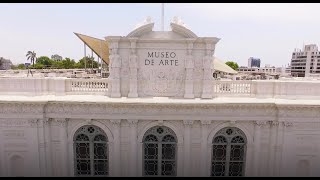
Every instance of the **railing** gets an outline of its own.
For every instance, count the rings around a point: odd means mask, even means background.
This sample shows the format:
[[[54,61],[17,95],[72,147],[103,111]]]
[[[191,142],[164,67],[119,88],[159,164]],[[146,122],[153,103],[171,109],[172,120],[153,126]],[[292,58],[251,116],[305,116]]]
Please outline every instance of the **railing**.
[[[56,78],[0,78],[0,95],[62,95],[83,94],[102,95],[106,95],[108,91],[108,85],[109,79],[88,79]]]
[[[70,94],[77,92],[80,93],[80,94],[85,92],[89,93],[94,92],[103,94],[104,93],[108,91],[108,79],[67,79],[66,82],[66,91],[69,95]]]
[[[225,95],[230,95],[234,96],[241,95],[250,95],[252,91],[251,84],[252,86],[252,81],[214,81],[214,83],[213,88],[214,88],[213,92],[216,96]]]
[[[316,99],[320,100],[320,80],[262,80],[244,81],[222,80],[213,80],[211,90],[213,97],[244,97],[267,98],[296,99]],[[0,78],[0,95],[32,95],[30,96],[42,95],[108,95],[109,83],[109,79],[105,78],[99,79],[89,79],[67,78],[61,78],[57,77],[53,78],[19,78],[15,77],[13,78]],[[198,94],[197,99],[201,94],[201,88],[197,88],[194,94]],[[125,97],[129,94],[121,94],[121,96]],[[127,89],[131,86],[122,86]]]

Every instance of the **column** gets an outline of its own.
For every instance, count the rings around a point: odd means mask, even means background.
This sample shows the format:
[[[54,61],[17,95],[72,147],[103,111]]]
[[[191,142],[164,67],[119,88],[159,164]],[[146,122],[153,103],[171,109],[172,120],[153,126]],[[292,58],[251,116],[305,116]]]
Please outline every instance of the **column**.
[[[121,97],[120,88],[120,77],[121,61],[121,57],[118,53],[118,46],[120,38],[121,37],[109,37],[106,39],[109,44],[110,52],[111,53],[109,58],[110,60],[110,67],[109,65],[110,70],[111,86],[109,86],[110,88],[108,89],[110,97]]]
[[[46,159],[45,146],[44,123],[44,121],[46,120],[42,119],[38,121],[38,135],[39,151],[40,167],[40,176],[46,176]]]
[[[193,80],[194,62],[194,58],[192,54],[193,46],[194,39],[188,39],[187,42],[188,44],[187,55],[185,63],[186,70],[185,83],[185,91],[184,98],[194,98],[193,84],[194,84]]]
[[[130,151],[131,151],[130,160],[130,175],[134,177],[138,175],[137,172],[138,171],[137,168],[138,164],[137,159],[137,146],[138,142],[137,135],[137,130],[138,120],[127,120],[129,124],[130,128],[130,137],[131,135],[130,142],[131,146]]]
[[[51,143],[51,135],[50,122],[53,120],[50,118],[45,118],[43,122],[44,126],[45,146],[46,162],[46,175],[49,177],[53,175],[52,172],[52,160]]]
[[[137,38],[130,38],[131,46],[131,54],[129,58],[130,74],[130,81],[129,92],[128,97],[138,97],[137,88],[137,81],[138,83],[137,76],[137,64],[138,56],[136,54],[136,44]]]
[[[271,127],[270,134],[270,138],[269,155],[269,176],[275,176],[274,169],[276,163],[275,158],[276,158],[276,154],[275,149],[276,149],[277,133],[277,128],[279,124],[279,122],[275,121],[271,121],[270,124],[270,129]]]
[[[190,170],[191,172],[191,157],[190,159],[191,153],[190,154],[191,148],[191,129],[193,122],[193,120],[185,120],[183,121],[184,125],[184,172],[183,176],[189,176],[191,175]]]
[[[203,58],[203,75],[202,90],[202,94],[201,98],[212,98],[213,96],[213,58],[213,54],[212,52],[214,48],[212,48],[213,43],[212,41],[207,39],[206,42],[206,53],[204,57]]]
[[[260,152],[261,135],[262,127],[267,124],[266,123],[265,121],[257,121],[255,122],[254,133],[254,170],[253,168],[254,174],[255,176],[259,176],[260,172],[259,171],[261,165]]]
[[[278,176],[278,178],[281,174],[280,172],[281,166],[282,152],[283,146],[283,138],[284,132],[283,134],[284,128],[284,127],[283,123],[279,123],[279,126],[278,124],[277,129],[278,135],[276,140],[277,140],[275,148],[275,161],[274,172],[274,176]]]
[[[62,167],[61,168],[62,171],[60,172],[62,173],[61,176],[68,176],[69,173],[68,168],[69,170],[68,162],[69,164],[68,157],[68,143],[67,145],[68,137],[67,131],[68,123],[68,119],[66,118],[59,118],[55,119],[55,121],[58,125],[59,127],[60,138],[61,150],[61,158],[62,162],[61,163]]]
[[[35,138],[34,140],[29,142],[29,144],[32,149],[33,150],[29,150],[32,152],[30,160],[34,161],[33,162],[32,166],[27,166],[26,169],[25,174],[28,176],[41,176],[43,173],[43,169],[41,166],[41,160],[40,158],[42,157],[43,153],[40,152],[40,143],[38,138],[39,134],[39,127],[38,129],[39,123],[42,123],[37,119],[31,119],[27,121],[30,127],[32,132],[32,136]]]
[[[209,126],[211,123],[211,121],[209,120],[201,120],[201,155],[200,174],[201,172],[200,176],[206,176],[210,175],[210,171],[209,173],[208,168],[209,170],[208,165],[210,165],[206,162],[208,162],[208,158],[210,157],[208,151],[207,152],[209,144],[208,143],[208,134]]]
[[[121,158],[120,153],[121,155],[120,142],[120,131],[121,119],[112,119],[114,120],[110,120],[113,126],[114,142],[114,148],[113,152],[114,152],[112,161],[114,162],[112,164],[114,165],[112,175],[115,176],[120,176],[121,174]]]
[[[291,144],[293,143],[291,139],[289,138],[293,137],[291,135],[291,129],[294,123],[286,121],[284,122],[283,123],[283,148],[282,152],[281,165],[280,169],[281,169],[284,176],[295,176],[295,161],[296,159],[294,157],[295,149],[291,147],[295,147]]]

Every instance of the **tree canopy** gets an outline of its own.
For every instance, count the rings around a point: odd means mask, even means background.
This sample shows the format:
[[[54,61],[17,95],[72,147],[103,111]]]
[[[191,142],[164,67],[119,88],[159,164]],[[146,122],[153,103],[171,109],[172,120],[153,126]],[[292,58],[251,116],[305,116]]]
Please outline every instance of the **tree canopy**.
[[[237,63],[232,61],[227,61],[225,64],[232,68],[232,69],[237,70],[239,67]]]
[[[32,65],[29,66],[29,68],[36,69],[82,69],[86,68],[89,69],[94,68],[98,68],[100,64],[96,61],[94,57],[91,57],[87,56],[82,58],[76,62],[75,60],[67,57],[63,59],[61,56],[57,55],[52,55],[51,58],[47,56],[44,56],[36,57],[36,53],[33,51],[28,51],[26,55],[27,59],[31,61]],[[12,69],[26,69],[26,68],[25,64],[19,64],[15,65],[12,65]],[[58,59],[62,58],[61,60],[57,60],[58,57]],[[0,66],[1,64],[1,59],[0,61]]]

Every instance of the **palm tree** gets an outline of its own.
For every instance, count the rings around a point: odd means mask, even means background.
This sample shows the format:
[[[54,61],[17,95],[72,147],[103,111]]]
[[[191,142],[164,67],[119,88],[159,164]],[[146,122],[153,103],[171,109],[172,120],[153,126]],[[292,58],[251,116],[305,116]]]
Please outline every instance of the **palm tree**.
[[[36,59],[36,53],[33,51],[28,51],[26,55],[27,58],[28,56],[27,60],[31,59],[30,60],[33,65],[33,69],[34,67],[34,62]],[[28,76],[30,72],[33,77],[32,71],[30,71],[29,67],[28,70],[28,75],[26,76]]]
[[[34,63],[36,59],[36,53],[33,51],[28,51],[26,55],[27,58],[28,56],[27,60],[31,59],[30,60],[33,65],[34,68]]]
[[[2,66],[3,62],[3,58],[1,56],[0,61],[0,68]]]

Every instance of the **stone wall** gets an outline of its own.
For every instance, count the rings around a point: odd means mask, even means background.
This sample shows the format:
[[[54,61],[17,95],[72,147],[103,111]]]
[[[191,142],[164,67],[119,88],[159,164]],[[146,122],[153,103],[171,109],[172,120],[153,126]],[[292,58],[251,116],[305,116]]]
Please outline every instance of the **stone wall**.
[[[109,161],[110,176],[142,176],[142,139],[146,130],[159,125],[171,128],[177,136],[177,176],[209,176],[212,152],[212,141],[215,134],[224,127],[237,127],[243,131],[247,139],[247,143],[245,167],[245,176],[320,176],[318,169],[320,163],[319,150],[320,140],[319,136],[320,124],[318,120],[320,116],[320,106],[261,104],[182,104],[148,104],[130,103],[126,104],[112,103],[39,102],[0,103],[0,176],[74,176],[73,137],[76,130],[85,125],[94,125],[100,127],[106,133],[109,143]]]

